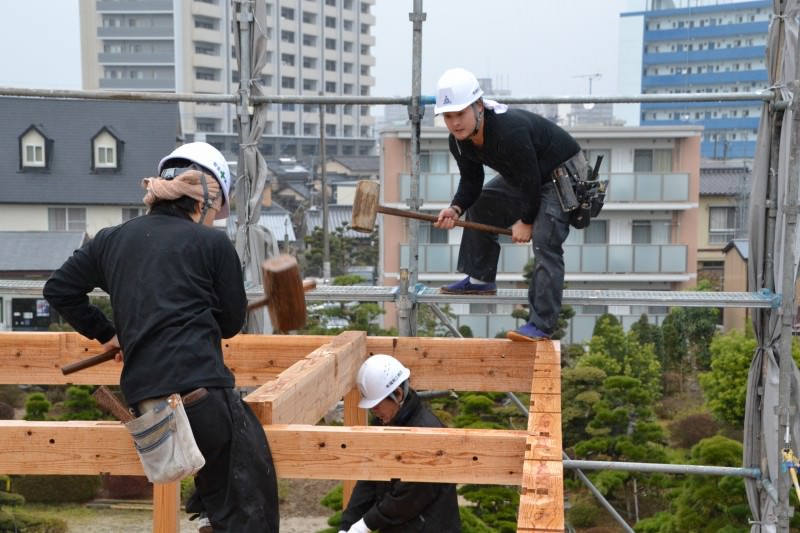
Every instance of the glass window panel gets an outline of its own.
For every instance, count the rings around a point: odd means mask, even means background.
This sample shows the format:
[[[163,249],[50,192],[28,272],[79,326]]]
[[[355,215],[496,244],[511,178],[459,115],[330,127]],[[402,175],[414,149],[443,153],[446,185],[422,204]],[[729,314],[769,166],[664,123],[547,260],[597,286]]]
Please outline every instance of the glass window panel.
[[[633,247],[629,245],[611,245],[609,248],[609,267],[608,269],[610,273],[628,273],[633,271]]]
[[[662,173],[665,172],[670,172],[673,170],[672,165],[672,149],[655,149],[654,151],[653,164],[653,171]]]
[[[631,242],[634,244],[651,244],[651,224],[649,220],[633,220],[632,225]]]
[[[582,247],[579,245],[564,245],[564,254],[565,272],[573,273],[577,273],[581,272],[580,266],[581,262],[581,251]]]
[[[518,326],[516,320],[508,314],[492,314],[487,317],[489,331],[495,332],[496,331],[507,331],[516,329]]]
[[[596,319],[592,316],[587,316],[581,317],[577,316],[572,319],[570,327],[571,343],[579,343],[589,341],[592,336]]]
[[[445,202],[449,203],[453,196],[453,190],[451,184],[451,178],[449,174],[429,174],[425,176],[421,176],[421,181],[425,186],[420,188],[423,195],[423,199],[432,202]]]
[[[426,253],[426,258],[424,264],[427,266],[426,271],[429,272],[446,273],[454,271],[450,262],[449,245],[445,244],[431,244],[419,248],[420,250],[425,249]]]
[[[614,174],[610,179],[608,197],[607,201],[626,202],[633,201],[634,197],[635,184],[634,180],[635,176],[631,174]]]
[[[458,326],[468,326],[471,330],[474,337],[487,337],[487,323],[485,316],[468,314],[470,315],[460,315],[458,318]]]
[[[653,220],[651,226],[651,244],[667,244],[671,243],[671,235],[672,223],[668,220]]]
[[[687,251],[685,245],[670,245],[668,246],[663,246],[661,256],[661,270],[664,272],[676,272],[681,273],[686,272],[687,258]]]
[[[653,172],[653,151],[649,149],[644,150],[634,150],[634,172]]]
[[[498,272],[522,272],[530,257],[529,251],[531,246],[510,244],[508,245],[501,245],[501,253]]]
[[[659,257],[660,247],[655,245],[636,245],[634,248],[634,272],[638,273],[647,272],[659,272]]]
[[[639,201],[657,201],[661,200],[661,186],[662,176],[658,174],[641,174],[636,176],[636,199]]]
[[[689,178],[688,174],[664,174],[663,201],[688,201],[689,195]]]
[[[582,252],[582,267],[581,272],[603,273],[607,271],[607,247],[596,245],[584,245]]]

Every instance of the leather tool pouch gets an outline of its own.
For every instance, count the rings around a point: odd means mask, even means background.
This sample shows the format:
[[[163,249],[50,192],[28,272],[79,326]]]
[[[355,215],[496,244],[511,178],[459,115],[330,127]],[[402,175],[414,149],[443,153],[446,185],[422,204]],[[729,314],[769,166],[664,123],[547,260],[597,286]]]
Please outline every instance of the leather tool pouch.
[[[199,471],[204,465],[205,461],[195,441],[187,415],[180,395],[175,393],[158,402],[154,407],[135,419],[125,424],[134,440],[136,450],[148,480],[153,483],[169,483],[178,481]]]

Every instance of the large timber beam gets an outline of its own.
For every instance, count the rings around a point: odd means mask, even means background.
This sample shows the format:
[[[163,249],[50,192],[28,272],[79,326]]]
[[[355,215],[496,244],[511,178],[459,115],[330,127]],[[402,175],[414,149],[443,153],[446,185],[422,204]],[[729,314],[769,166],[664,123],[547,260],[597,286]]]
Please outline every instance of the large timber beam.
[[[347,331],[336,337],[330,337],[331,342],[318,348],[281,373],[278,377],[266,383],[244,398],[264,425],[277,424],[315,424],[327,413],[354,387],[358,369],[366,358],[366,333],[358,331]]]
[[[412,370],[412,385],[419,390],[454,389],[464,391],[529,392],[533,369],[541,364],[560,364],[558,350],[538,351],[533,348],[536,343],[522,343],[499,339],[416,338],[404,337],[366,337],[367,354],[386,353],[399,359]],[[117,385],[122,365],[111,361],[65,376],[60,371],[61,367],[102,352],[100,344],[72,332],[52,333],[1,332],[0,337],[0,384],[64,384]],[[333,337],[326,336],[272,335],[243,335],[223,341],[222,348],[226,364],[236,376],[236,385],[242,387],[259,387],[274,378],[313,351],[331,342]]]
[[[384,479],[399,478],[409,481],[418,481],[518,485],[522,483],[527,431],[432,428],[334,427],[303,425],[277,425],[265,427],[278,475],[283,478],[326,479]],[[92,474],[143,475],[142,470],[127,430],[119,422],[46,422],[0,421],[0,472],[7,474]]]

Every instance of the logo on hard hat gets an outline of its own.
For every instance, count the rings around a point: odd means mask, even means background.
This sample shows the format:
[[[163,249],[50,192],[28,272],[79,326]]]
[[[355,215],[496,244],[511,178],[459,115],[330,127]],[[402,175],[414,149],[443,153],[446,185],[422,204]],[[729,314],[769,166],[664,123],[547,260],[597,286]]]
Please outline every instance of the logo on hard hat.
[[[399,370],[395,376],[391,379],[389,381],[386,385],[385,388],[390,388],[393,384],[397,382],[402,374],[402,370]]]
[[[443,103],[444,104],[450,104],[451,102],[451,101],[448,96],[444,96]]]

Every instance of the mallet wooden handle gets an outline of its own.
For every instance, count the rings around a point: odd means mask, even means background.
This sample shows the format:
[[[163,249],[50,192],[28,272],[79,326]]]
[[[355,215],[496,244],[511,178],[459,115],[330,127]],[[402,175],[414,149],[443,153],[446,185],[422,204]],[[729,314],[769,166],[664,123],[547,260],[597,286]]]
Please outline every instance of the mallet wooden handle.
[[[67,375],[90,367],[114,359],[115,355],[120,351],[119,348],[113,348],[98,355],[94,356],[66,365],[61,369],[63,375]]]
[[[120,400],[113,394],[109,388],[103,385],[97,388],[92,395],[96,402],[96,404],[119,420],[124,423],[128,422],[134,419],[133,415],[128,410]]]
[[[392,215],[433,222],[438,221],[438,216],[419,212],[399,209],[378,205],[377,212]],[[510,229],[478,223],[466,221],[456,220],[454,225],[481,231],[512,236],[512,232]]]

